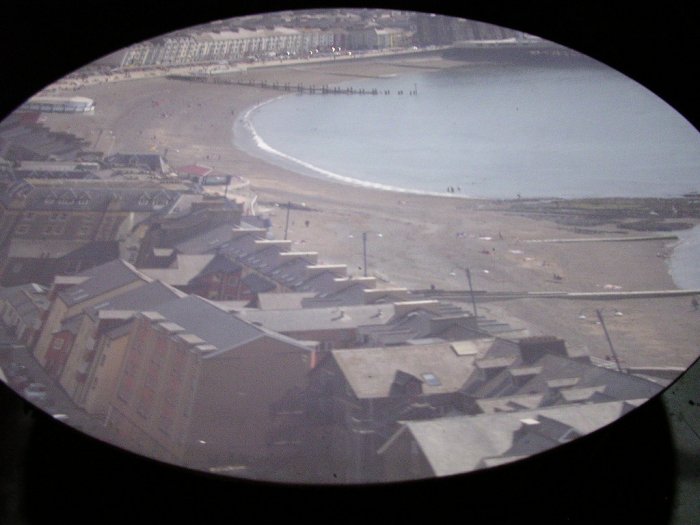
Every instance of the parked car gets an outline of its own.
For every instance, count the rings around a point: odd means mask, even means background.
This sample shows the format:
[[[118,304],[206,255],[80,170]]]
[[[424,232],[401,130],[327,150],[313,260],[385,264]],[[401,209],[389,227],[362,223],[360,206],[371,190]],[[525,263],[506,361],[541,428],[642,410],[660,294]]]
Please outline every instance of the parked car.
[[[50,404],[50,398],[45,384],[39,383],[35,382],[28,385],[23,391],[24,396],[28,401],[33,402],[39,404]]]

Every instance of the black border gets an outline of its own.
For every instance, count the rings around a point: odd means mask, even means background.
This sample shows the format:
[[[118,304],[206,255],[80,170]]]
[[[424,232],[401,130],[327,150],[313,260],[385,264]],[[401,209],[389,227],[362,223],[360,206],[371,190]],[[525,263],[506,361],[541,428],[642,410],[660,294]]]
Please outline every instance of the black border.
[[[675,484],[674,451],[666,413],[658,397],[612,425],[561,448],[515,464],[462,476],[421,482],[363,487],[316,487],[271,485],[219,478],[164,465],[103,445],[32,410],[4,387],[0,391],[0,523],[550,523],[667,523],[671,516]],[[0,111],[2,117],[46,84],[108,52],[158,34],[212,20],[256,12],[296,8],[368,6],[415,10],[467,17],[530,32],[591,55],[642,83],[672,105],[698,128],[695,33],[698,17],[691,3],[675,2],[630,8],[612,3],[516,2],[483,1],[461,6],[438,5],[427,2],[259,2],[245,7],[228,2],[177,0],[167,2],[126,0],[118,2],[18,2],[0,18],[3,86]]]

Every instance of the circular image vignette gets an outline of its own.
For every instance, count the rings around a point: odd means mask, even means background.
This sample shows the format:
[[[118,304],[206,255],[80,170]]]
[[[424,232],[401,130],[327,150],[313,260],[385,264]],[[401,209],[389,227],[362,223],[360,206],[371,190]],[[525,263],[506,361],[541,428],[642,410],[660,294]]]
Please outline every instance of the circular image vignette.
[[[260,14],[212,22],[129,46],[69,74],[32,96],[0,123],[2,170],[2,379],[22,397],[53,418],[98,439],[149,458],[224,477],[299,484],[372,484],[446,477],[494,468],[562,446],[615,422],[661,392],[697,359],[697,238],[699,142],[696,130],[666,103],[630,79],[584,55],[529,34],[479,22],[407,11],[335,9]]]

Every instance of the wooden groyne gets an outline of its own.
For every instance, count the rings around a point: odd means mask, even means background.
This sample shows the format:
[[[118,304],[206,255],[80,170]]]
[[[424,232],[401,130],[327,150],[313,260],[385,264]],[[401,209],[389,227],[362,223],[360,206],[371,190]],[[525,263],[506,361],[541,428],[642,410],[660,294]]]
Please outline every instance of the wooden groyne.
[[[392,95],[392,90],[380,90],[376,88],[362,88],[331,86],[326,85],[320,86],[312,85],[272,82],[264,80],[240,79],[233,79],[209,76],[183,75],[168,75],[167,78],[177,80],[222,85],[235,85],[240,86],[274,90],[284,92],[306,94],[327,94],[350,95]],[[407,91],[401,90],[394,91],[396,95],[417,95],[417,89]]]

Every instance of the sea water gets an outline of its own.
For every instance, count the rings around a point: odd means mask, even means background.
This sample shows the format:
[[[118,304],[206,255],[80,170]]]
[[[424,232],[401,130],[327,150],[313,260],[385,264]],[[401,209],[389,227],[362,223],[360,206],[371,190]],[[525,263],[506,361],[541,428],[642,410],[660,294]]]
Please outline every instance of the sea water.
[[[309,175],[369,186],[424,193],[458,195],[481,198],[673,197],[700,189],[700,135],[686,119],[656,95],[634,81],[608,67],[589,63],[567,67],[482,65],[356,81],[341,85],[379,94],[290,94],[249,109],[234,125],[235,145],[272,163]],[[700,275],[693,282],[700,287]]]

